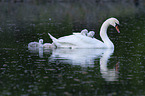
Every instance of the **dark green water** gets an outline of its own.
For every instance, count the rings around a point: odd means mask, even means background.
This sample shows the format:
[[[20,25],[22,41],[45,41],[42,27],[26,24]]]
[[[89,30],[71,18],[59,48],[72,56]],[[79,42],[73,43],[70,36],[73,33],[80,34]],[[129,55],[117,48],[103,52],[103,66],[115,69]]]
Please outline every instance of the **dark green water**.
[[[51,42],[51,41],[47,34],[49,32],[56,37],[72,34],[72,31],[81,31],[84,27],[87,28],[86,24],[79,26],[72,23],[70,25],[69,20],[65,19],[63,23],[30,22],[23,22],[11,23],[11,21],[7,21],[3,24],[1,22],[0,31],[0,63],[0,96],[34,96],[57,96],[82,96],[105,95],[110,96],[114,95],[119,96],[141,96],[145,95],[145,66],[144,62],[145,58],[144,52],[145,46],[145,19],[144,15],[137,15],[129,17],[117,17],[121,24],[120,29],[121,33],[119,35],[113,27],[109,27],[108,32],[109,37],[113,42],[115,46],[115,50],[91,49],[81,49],[83,50],[75,49],[61,49],[47,50],[43,50],[43,52],[38,51],[34,52],[29,51],[27,47],[28,43],[35,41],[38,41],[38,39],[43,38],[45,42]],[[94,30],[98,32],[102,22],[96,27],[91,27],[87,29]],[[99,33],[97,32],[95,37],[99,39]]]

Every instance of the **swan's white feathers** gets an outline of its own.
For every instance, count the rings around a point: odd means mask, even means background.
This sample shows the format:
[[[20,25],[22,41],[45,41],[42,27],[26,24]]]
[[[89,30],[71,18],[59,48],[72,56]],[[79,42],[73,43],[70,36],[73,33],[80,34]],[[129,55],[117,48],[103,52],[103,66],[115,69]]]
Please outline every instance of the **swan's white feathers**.
[[[74,32],[73,35],[80,35],[81,33]]]
[[[103,47],[105,47],[103,43],[103,42],[100,41],[94,38],[92,38],[79,34],[74,34],[76,35],[72,35],[61,37],[56,40],[53,40],[56,45],[57,47],[61,47],[65,48],[68,47],[68,48],[72,47],[73,49],[73,47],[78,48],[95,48],[98,46]],[[52,38],[50,39],[54,39],[52,37],[54,36],[50,35],[48,35]],[[57,43],[55,43],[55,41],[57,41]],[[95,46],[96,46],[96,47],[92,47]]]
[[[100,35],[102,39],[102,41],[98,40],[94,38],[91,38],[91,36],[95,35],[92,32],[90,37],[89,37],[87,36],[88,30],[86,29],[82,30],[80,34],[78,33],[73,33],[73,35],[72,35],[61,37],[57,39],[50,34],[48,32],[48,34],[52,40],[54,44],[58,47],[65,48],[71,48],[69,47],[74,48],[114,48],[114,44],[111,41],[107,35],[107,32],[106,34],[108,26],[110,25],[114,26],[117,22],[118,23],[120,22],[115,18],[110,18],[106,20],[102,25],[100,31]]]

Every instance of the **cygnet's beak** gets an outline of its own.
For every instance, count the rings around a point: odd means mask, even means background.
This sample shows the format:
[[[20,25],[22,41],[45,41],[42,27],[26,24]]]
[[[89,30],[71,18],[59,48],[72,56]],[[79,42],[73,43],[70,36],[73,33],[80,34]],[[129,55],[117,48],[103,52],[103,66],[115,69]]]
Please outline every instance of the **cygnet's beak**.
[[[119,28],[119,26],[117,24],[115,27],[118,32],[119,33],[120,33]]]

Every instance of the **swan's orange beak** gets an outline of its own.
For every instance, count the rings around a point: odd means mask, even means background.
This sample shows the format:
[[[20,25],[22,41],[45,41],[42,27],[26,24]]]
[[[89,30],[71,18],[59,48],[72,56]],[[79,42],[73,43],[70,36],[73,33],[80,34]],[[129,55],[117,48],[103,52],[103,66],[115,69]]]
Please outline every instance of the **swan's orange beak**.
[[[118,25],[115,26],[115,27],[118,32],[119,33],[120,33]]]

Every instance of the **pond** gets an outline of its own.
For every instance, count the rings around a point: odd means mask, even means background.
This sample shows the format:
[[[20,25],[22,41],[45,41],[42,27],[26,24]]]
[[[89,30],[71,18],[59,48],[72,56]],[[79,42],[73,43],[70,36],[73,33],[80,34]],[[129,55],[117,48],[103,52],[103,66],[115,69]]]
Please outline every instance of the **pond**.
[[[118,33],[113,27],[109,27],[108,34],[115,46],[115,49],[55,49],[45,50],[41,49],[30,51],[32,50],[28,50],[28,43],[35,41],[37,41],[42,38],[46,42],[52,42],[47,33],[50,33],[57,38],[63,36],[70,35],[74,31],[80,31],[85,28],[92,30],[97,31],[95,37],[100,39],[99,34],[99,29],[101,25],[106,18],[102,19],[98,24],[94,24],[98,27],[91,26],[91,23],[81,23],[81,25],[77,25],[76,22],[70,23],[70,19],[66,19],[61,22],[55,22],[51,21],[51,18],[48,19],[49,23],[43,22],[22,22],[18,20],[17,22],[9,21],[14,18],[11,18],[5,21],[5,23],[1,23],[0,30],[1,31],[0,36],[1,43],[0,46],[0,73],[1,71],[0,79],[0,95],[5,96],[17,96],[15,95],[22,96],[38,95],[45,96],[78,96],[107,95],[127,96],[130,95],[145,95],[145,80],[144,82],[145,74],[145,66],[144,61],[145,57],[144,53],[145,29],[145,19],[144,14],[138,14],[138,13],[128,16],[121,17],[117,16],[117,18],[120,22],[120,33]]]

